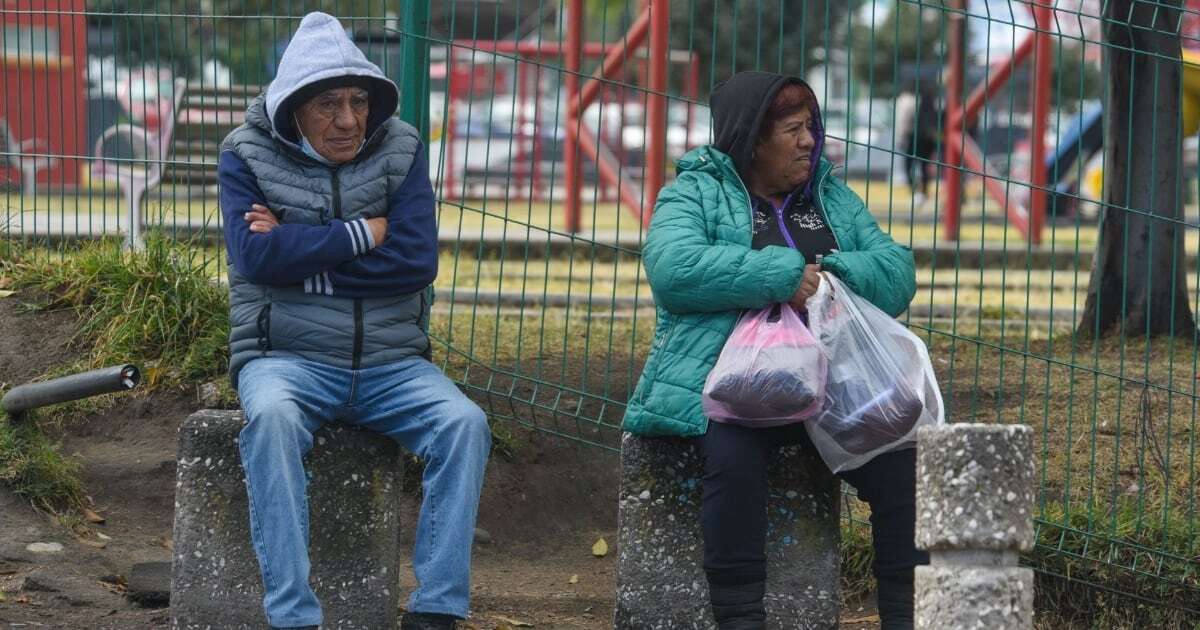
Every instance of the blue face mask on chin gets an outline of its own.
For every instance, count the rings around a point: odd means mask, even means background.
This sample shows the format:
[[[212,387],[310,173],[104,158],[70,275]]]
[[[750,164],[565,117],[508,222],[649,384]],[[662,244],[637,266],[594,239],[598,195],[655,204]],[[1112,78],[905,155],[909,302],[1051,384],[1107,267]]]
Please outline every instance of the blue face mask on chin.
[[[304,154],[320,163],[328,165],[333,165],[334,163],[318,153],[314,147],[302,133],[298,132],[301,142],[301,148]]]
[[[322,164],[333,166],[337,164],[321,155],[309,141],[302,131],[298,120],[294,119],[297,134],[300,139],[300,145],[303,153],[309,157]],[[360,151],[365,144],[365,138],[357,150]]]

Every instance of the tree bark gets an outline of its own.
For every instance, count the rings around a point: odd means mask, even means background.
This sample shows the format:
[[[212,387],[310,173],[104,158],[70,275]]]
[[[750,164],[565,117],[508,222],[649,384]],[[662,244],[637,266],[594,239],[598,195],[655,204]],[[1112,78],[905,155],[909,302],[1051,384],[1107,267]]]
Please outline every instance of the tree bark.
[[[1186,285],[1186,259],[1183,240],[1183,183],[1181,179],[1180,82],[1180,39],[1177,29],[1180,0],[1108,0],[1104,14],[1104,57],[1106,81],[1104,107],[1105,146],[1104,203],[1085,307],[1076,331],[1085,336],[1122,333],[1126,335],[1193,335],[1195,327]]]

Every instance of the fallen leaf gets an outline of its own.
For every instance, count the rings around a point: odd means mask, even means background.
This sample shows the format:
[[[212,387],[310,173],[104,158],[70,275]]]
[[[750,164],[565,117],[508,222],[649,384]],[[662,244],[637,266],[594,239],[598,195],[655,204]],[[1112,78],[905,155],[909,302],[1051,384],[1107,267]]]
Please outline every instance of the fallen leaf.
[[[76,536],[76,540],[79,542],[92,547],[100,549],[106,548],[107,544],[106,542],[98,540],[92,540],[88,538],[81,536]]]
[[[604,557],[608,552],[608,544],[602,536],[594,544],[592,548],[592,554],[596,557]]]
[[[15,294],[17,292],[13,290],[0,290],[0,298],[4,298],[9,297]]]
[[[83,508],[83,517],[89,522],[95,524],[101,524],[105,523],[106,519],[98,513],[88,508]]]
[[[113,538],[107,535],[102,532],[97,531],[95,533],[98,538],[103,541],[111,541],[112,539]]]
[[[0,603],[2,603],[6,601],[6,597],[2,591],[0,591]]]
[[[10,276],[0,276],[0,289],[7,289],[12,286],[13,281]]]
[[[25,595],[21,595],[14,600],[15,603],[22,604],[29,604],[31,601],[29,597]]]
[[[533,624],[499,615],[493,615],[493,618],[513,628],[524,627],[533,627]]]
[[[568,580],[569,585],[570,584],[577,584],[579,580],[578,575],[576,574],[572,574]]]

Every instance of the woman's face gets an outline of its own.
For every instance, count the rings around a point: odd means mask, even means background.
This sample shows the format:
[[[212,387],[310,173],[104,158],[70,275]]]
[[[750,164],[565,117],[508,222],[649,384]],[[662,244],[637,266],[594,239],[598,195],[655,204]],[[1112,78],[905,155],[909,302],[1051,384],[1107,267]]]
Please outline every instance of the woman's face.
[[[756,180],[769,190],[763,192],[787,194],[807,182],[812,173],[812,152],[816,144],[812,111],[805,109],[777,121],[769,135],[756,145],[753,161]]]

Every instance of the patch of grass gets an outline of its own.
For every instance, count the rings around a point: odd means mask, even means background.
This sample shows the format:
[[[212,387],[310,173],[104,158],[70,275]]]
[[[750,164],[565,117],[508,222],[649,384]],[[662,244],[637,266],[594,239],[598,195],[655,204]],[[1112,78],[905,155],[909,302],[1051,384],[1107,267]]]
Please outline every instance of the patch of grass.
[[[1025,559],[1039,570],[1037,595],[1039,608],[1053,611],[1058,618],[1091,624],[1095,627],[1129,627],[1134,622],[1165,628],[1200,628],[1200,606],[1196,597],[1200,587],[1200,567],[1195,560],[1194,527],[1181,514],[1168,515],[1168,520],[1148,522],[1136,497],[1122,497],[1115,506],[1111,527],[1106,523],[1096,532],[1096,525],[1085,511],[1070,512],[1059,503],[1044,508],[1038,526],[1037,546]]]
[[[36,507],[54,513],[77,508],[84,506],[84,493],[78,474],[79,465],[61,454],[56,446],[41,429],[34,414],[27,414],[25,418],[15,422],[0,410],[0,482],[8,486],[18,495],[29,501]]]
[[[871,527],[866,520],[869,514],[869,509],[866,504],[849,495],[844,495],[842,506],[841,541],[840,547],[841,557],[841,578],[842,600],[849,604],[860,602],[870,595],[876,588],[872,567],[874,556]]]
[[[30,309],[71,308],[79,315],[79,328],[70,342],[88,351],[87,358],[76,364],[56,366],[41,378],[51,378],[93,368],[128,363],[140,365],[145,380],[140,396],[160,387],[177,386],[188,380],[214,376],[224,371],[227,360],[228,311],[225,292],[189,262],[186,246],[151,240],[145,252],[135,254],[122,252],[118,243],[105,240],[62,255],[12,246],[0,269],[15,289],[32,289],[47,300],[30,305]],[[37,507],[55,512],[82,507],[83,488],[78,476],[78,465],[62,455],[44,429],[64,420],[109,406],[119,397],[112,395],[85,399],[27,413],[19,423],[0,423],[0,480]]]
[[[141,366],[147,386],[177,385],[188,379],[211,377],[224,371],[228,358],[228,311],[226,290],[211,281],[201,265],[194,264],[187,244],[174,244],[162,239],[151,239],[143,253],[124,252],[116,241],[106,240],[88,244],[60,258],[19,253],[4,265],[16,288],[35,288],[52,297],[49,307],[71,307],[79,314],[80,325],[72,342],[89,349],[89,355],[82,369],[129,363]]]

